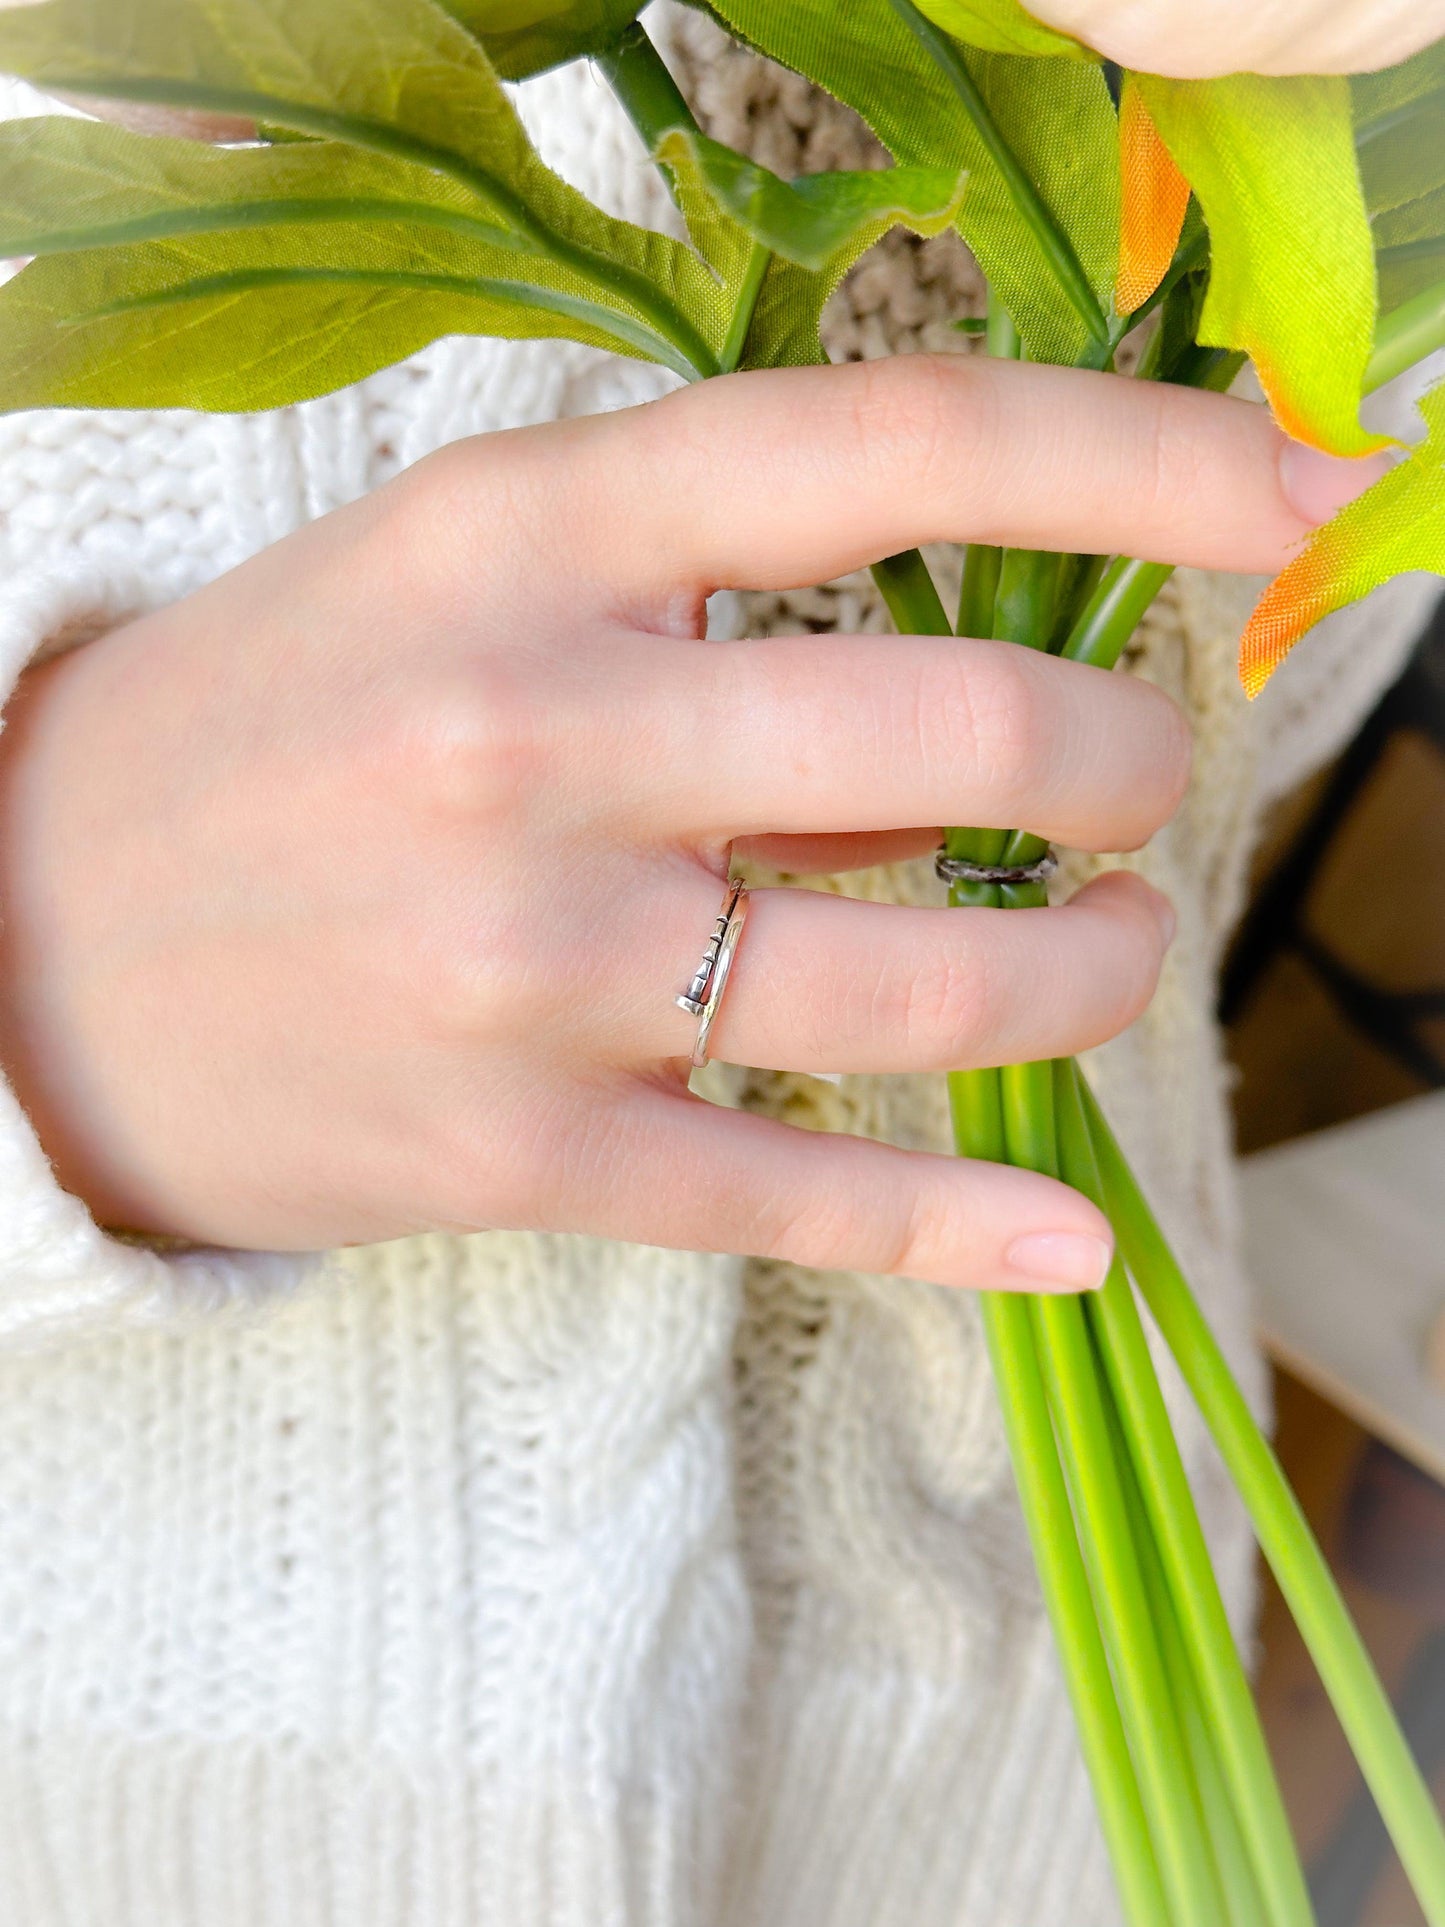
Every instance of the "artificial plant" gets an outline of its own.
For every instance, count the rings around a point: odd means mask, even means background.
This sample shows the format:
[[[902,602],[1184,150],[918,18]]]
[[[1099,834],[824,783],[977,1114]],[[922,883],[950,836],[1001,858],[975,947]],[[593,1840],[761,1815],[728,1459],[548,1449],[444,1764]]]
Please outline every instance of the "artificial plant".
[[[842,274],[888,229],[960,230],[990,280],[990,350],[1102,370],[1151,316],[1138,377],[1223,389],[1248,356],[1287,431],[1339,454],[1376,445],[1358,417],[1363,394],[1445,342],[1445,44],[1378,76],[1189,82],[1118,71],[1003,0],[716,0],[707,10],[740,40],[822,85],[863,117],[894,165],[785,181],[704,135],[639,22],[633,0],[284,0],[48,0],[0,15],[0,68],[53,92],[218,111],[255,124],[255,142],[220,150],[60,115],[0,126],[0,255],[34,257],[0,293],[0,406],[265,408],[295,402],[360,378],[448,333],[565,337],[661,363],[685,378],[820,360],[819,315]],[[1087,1299],[991,1296],[985,1321],[1018,1483],[1125,1911],[1135,1927],[1305,1927],[1312,1906],[1151,1359],[1139,1298],[1171,1348],[1229,1466],[1432,1926],[1445,1927],[1445,1832],[1317,1547],[1077,1066],[1060,1061],[956,1074],[948,1080],[958,1151],[1057,1173],[1103,1203],[1121,1254],[1102,1292]],[[1241,672],[1253,691],[1312,621],[1403,568],[1445,569],[1445,388],[1425,400],[1426,435],[1384,479],[1317,534],[1265,594],[1243,640]],[[1158,564],[973,546],[966,556],[957,628],[1111,667],[1169,571]],[[606,216],[537,159],[503,83],[582,56],[595,59],[663,171],[687,226],[686,243]],[[880,560],[874,573],[900,628],[952,632],[930,573],[917,553]],[[1023,869],[1045,853],[1029,834],[948,830],[947,852],[976,866]],[[1040,882],[954,882],[952,903],[1042,903]]]

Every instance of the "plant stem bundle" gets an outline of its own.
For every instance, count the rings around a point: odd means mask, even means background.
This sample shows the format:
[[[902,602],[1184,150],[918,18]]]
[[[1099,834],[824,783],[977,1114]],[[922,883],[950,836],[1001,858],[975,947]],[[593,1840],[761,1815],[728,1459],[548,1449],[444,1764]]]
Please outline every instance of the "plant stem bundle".
[[[1077,1065],[1058,1061],[950,1074],[949,1097],[957,1152],[1060,1175],[1108,1212],[1120,1252],[1102,1291],[1084,1298],[991,1294],[984,1303],[985,1327],[1022,1504],[1126,1915],[1133,1927],[1308,1927],[1314,1912],[1254,1703],[1217,1583],[1136,1300],[1136,1286],[1176,1359],[1230,1470],[1432,1927],[1445,1927],[1445,1840],[1435,1806],[1307,1523]],[[1170,572],[1167,566],[982,549],[966,556],[958,632],[992,635],[1110,668]],[[896,622],[914,633],[948,633],[950,624],[918,556],[894,557],[874,571]],[[957,828],[944,833],[948,853],[984,865],[1028,865],[1044,847],[1027,834]],[[1046,901],[1042,884],[952,883],[950,904],[1017,908]],[[1212,387],[1233,373],[1216,362],[1196,371]]]

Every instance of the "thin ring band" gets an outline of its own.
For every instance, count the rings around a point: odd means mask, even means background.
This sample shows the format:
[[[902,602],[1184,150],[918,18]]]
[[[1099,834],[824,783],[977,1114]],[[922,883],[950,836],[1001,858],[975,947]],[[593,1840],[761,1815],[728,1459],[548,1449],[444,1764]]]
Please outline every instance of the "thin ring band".
[[[699,1018],[698,1028],[691,1055],[692,1068],[701,1068],[708,1060],[708,1044],[711,1030],[717,1015],[746,919],[748,906],[748,887],[739,879],[731,879],[723,905],[703,959],[687,993],[674,998],[677,1004]]]
[[[701,1018],[706,1006],[710,984],[726,929],[738,897],[744,886],[736,878],[729,878],[722,905],[700,963],[686,991],[673,999],[679,1007],[695,1017]]]
[[[709,985],[706,1004],[700,1020],[691,1058],[693,1068],[701,1068],[708,1060],[708,1044],[710,1032],[717,1015],[747,915],[748,893],[746,886],[739,883],[732,895],[729,916]]]

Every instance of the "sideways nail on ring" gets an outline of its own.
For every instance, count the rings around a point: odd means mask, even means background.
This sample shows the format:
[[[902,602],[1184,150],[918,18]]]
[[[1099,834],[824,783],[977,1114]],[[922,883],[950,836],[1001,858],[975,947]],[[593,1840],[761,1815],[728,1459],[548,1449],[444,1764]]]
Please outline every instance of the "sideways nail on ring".
[[[708,1061],[708,1041],[747,915],[748,888],[740,879],[729,879],[724,901],[701,961],[686,991],[673,999],[678,1006],[700,1020],[691,1056],[692,1067],[699,1068]]]

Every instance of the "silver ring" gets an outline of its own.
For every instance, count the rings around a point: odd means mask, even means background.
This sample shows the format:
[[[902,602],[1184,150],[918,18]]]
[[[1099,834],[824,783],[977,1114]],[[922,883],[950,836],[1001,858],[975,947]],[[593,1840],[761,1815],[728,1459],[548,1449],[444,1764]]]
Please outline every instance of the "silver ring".
[[[729,879],[723,904],[701,962],[686,992],[673,999],[678,1006],[698,1018],[698,1028],[691,1055],[692,1067],[699,1068],[708,1061],[708,1042],[747,916],[748,890],[742,880]]]
[[[1058,866],[1057,858],[1051,850],[1032,863],[1024,865],[987,865],[948,855],[946,846],[940,846],[935,855],[934,864],[936,874],[944,883],[999,884],[1019,885],[1045,881],[1053,875]]]

